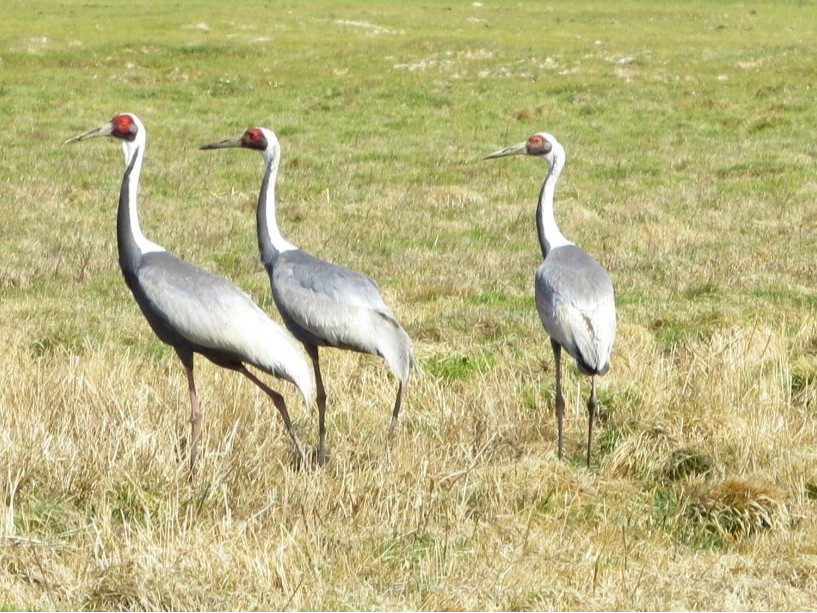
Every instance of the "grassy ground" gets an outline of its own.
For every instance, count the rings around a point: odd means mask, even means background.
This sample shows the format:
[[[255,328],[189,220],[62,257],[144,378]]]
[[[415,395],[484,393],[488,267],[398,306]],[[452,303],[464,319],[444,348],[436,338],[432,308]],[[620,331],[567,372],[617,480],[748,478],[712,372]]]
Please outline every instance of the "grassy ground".
[[[672,6],[648,2],[323,2],[73,3],[6,0],[0,10],[0,351],[0,490],[0,609],[360,609],[813,609],[817,600],[817,425],[817,325],[813,273],[817,233],[814,120],[817,92],[817,6],[807,2],[690,2]],[[379,359],[326,351],[331,463],[313,474],[295,470],[280,419],[264,397],[237,376],[198,361],[199,390],[205,412],[202,463],[191,483],[183,460],[189,408],[183,371],[172,351],[156,341],[121,280],[115,253],[115,202],[123,165],[117,145],[98,141],[63,149],[60,142],[123,111],[136,112],[149,128],[149,143],[141,191],[145,234],[175,253],[237,281],[277,318],[256,253],[253,212],[262,170],[257,156],[242,152],[199,152],[196,147],[261,124],[277,130],[285,150],[279,191],[281,223],[287,238],[313,253],[371,274],[414,340],[421,372],[410,384],[399,431],[390,449],[383,451],[395,384]],[[532,303],[533,274],[540,261],[533,216],[544,165],[521,157],[483,163],[481,156],[539,130],[554,132],[569,152],[556,203],[562,230],[605,264],[615,283],[620,324],[611,371],[602,381],[593,469],[582,467],[586,424],[575,369],[568,369],[567,459],[556,460],[552,356]],[[315,411],[305,412],[290,386],[282,385],[303,441],[316,440]]]

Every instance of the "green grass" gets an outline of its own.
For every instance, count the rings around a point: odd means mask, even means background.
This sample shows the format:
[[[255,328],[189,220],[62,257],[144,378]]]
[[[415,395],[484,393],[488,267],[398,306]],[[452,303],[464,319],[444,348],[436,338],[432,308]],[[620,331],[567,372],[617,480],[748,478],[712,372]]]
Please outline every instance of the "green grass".
[[[813,609],[815,536],[815,245],[817,241],[814,110],[817,100],[817,6],[808,2],[509,2],[198,2],[191,6],[150,0],[96,4],[7,0],[0,12],[0,346],[0,492],[0,609],[568,609]],[[275,129],[283,144],[278,217],[287,239],[313,253],[371,275],[414,340],[420,371],[408,385],[401,425],[387,454],[383,447],[395,385],[378,360],[330,350],[324,353],[331,464],[313,476],[293,469],[279,419],[268,404],[235,377],[198,360],[197,374],[205,418],[202,467],[191,483],[184,467],[188,406],[185,378],[174,352],[156,341],[124,285],[116,263],[115,206],[123,164],[118,146],[98,140],[63,148],[61,142],[123,111],[138,113],[150,132],[139,202],[144,234],[180,256],[233,279],[276,318],[266,275],[258,262],[253,215],[262,170],[257,154],[197,150],[259,124]],[[566,462],[555,459],[553,359],[533,301],[533,275],[541,260],[533,215],[545,166],[530,159],[482,160],[485,155],[542,129],[557,135],[569,154],[556,197],[560,228],[608,269],[616,287],[619,326],[610,374],[601,381],[592,471],[584,469],[586,384],[567,366]],[[285,385],[276,383],[287,398],[303,442],[314,440],[315,421]]]
[[[424,366],[429,374],[440,379],[449,381],[461,379],[466,379],[476,374],[482,374],[489,369],[495,361],[491,356],[483,355],[472,357],[461,355],[448,355],[444,357],[432,357],[425,361]]]

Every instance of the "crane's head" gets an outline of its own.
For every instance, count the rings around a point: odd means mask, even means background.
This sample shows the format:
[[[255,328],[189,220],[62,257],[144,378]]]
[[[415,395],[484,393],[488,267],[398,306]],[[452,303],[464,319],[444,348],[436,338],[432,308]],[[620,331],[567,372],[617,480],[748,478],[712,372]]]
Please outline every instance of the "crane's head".
[[[485,157],[484,159],[492,159],[496,158],[523,154],[543,158],[552,166],[556,160],[564,160],[564,149],[554,136],[545,132],[538,132],[531,135],[526,141],[499,150]]]
[[[138,137],[144,137],[144,127],[140,121],[135,115],[128,113],[123,113],[113,117],[110,121],[70,139],[66,140],[63,144],[68,144],[93,138],[107,136],[117,138],[123,141],[130,143],[134,142]]]
[[[209,150],[227,148],[243,148],[262,152],[265,156],[274,155],[280,150],[280,145],[275,133],[265,128],[257,127],[247,129],[240,137],[227,139],[200,147],[201,150]]]

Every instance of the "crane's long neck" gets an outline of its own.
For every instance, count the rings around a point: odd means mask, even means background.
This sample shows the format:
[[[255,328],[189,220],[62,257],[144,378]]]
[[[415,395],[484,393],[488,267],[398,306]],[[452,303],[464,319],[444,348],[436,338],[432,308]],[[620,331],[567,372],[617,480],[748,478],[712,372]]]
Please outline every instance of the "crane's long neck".
[[[572,244],[561,232],[556,222],[554,214],[554,201],[556,185],[564,163],[563,158],[555,157],[549,168],[540,193],[536,216],[537,220],[537,230],[544,259],[552,249],[562,246]]]
[[[278,226],[276,214],[276,185],[280,159],[280,155],[277,151],[270,154],[264,153],[265,173],[260,192],[257,209],[257,226],[258,244],[262,263],[269,268],[273,266],[281,252],[297,249],[294,245],[286,240],[282,235]]]
[[[140,142],[130,143],[123,141],[126,168],[121,185],[117,221],[117,237],[120,266],[127,279],[128,273],[135,271],[143,255],[148,252],[165,251],[162,247],[148,240],[142,233],[138,217],[137,200],[138,188],[145,148],[145,142],[143,138]]]

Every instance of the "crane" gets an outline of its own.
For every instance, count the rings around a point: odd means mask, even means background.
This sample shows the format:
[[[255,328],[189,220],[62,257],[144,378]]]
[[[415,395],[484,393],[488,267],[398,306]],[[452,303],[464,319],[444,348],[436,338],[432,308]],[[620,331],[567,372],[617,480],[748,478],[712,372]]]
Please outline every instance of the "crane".
[[[258,151],[263,155],[265,170],[257,206],[257,235],[261,260],[269,275],[273,298],[285,324],[295,337],[302,342],[312,362],[316,381],[319,416],[319,433],[317,460],[320,465],[326,461],[325,440],[325,424],[326,396],[319,363],[318,347],[333,347],[376,355],[384,358],[389,368],[399,381],[388,434],[390,440],[397,424],[404,389],[414,362],[411,340],[381,297],[377,284],[369,277],[348,268],[319,259],[298,248],[283,237],[277,224],[275,193],[277,176],[281,158],[281,147],[275,132],[261,127],[247,129],[242,136],[203,146],[206,150],[238,147]]]
[[[564,403],[561,385],[561,354],[562,348],[575,359],[578,369],[591,378],[591,392],[587,403],[588,417],[587,464],[590,468],[593,424],[597,405],[596,392],[596,376],[604,375],[608,371],[616,327],[616,314],[613,285],[607,273],[590,255],[564,236],[557,225],[554,214],[554,198],[556,185],[566,161],[565,150],[555,137],[545,132],[539,132],[532,135],[524,142],[496,151],[484,159],[490,159],[522,154],[544,159],[549,167],[541,189],[536,216],[538,234],[544,261],[538,268],[535,278],[535,294],[537,310],[545,330],[550,338],[555,362],[556,386],[556,407],[558,438],[558,458],[563,456],[563,425]]]
[[[126,168],[121,186],[117,218],[117,237],[120,268],[126,282],[147,321],[160,340],[174,348],[186,371],[191,408],[190,468],[194,471],[201,426],[201,413],[194,378],[194,354],[198,353],[217,365],[241,373],[267,394],[280,413],[300,459],[304,461],[303,449],[293,428],[283,396],[271,388],[247,368],[248,364],[276,377],[294,383],[308,407],[314,390],[308,365],[298,345],[286,330],[267,316],[244,291],[226,279],[181,260],[144,236],[139,223],[137,205],[137,193],[146,144],[146,129],[135,114],[123,113],[115,116],[108,122],[68,140],[64,144],[100,137],[112,137],[121,140]]]

